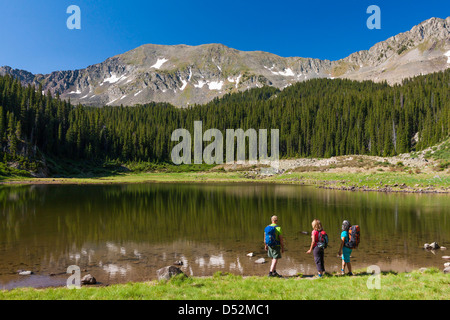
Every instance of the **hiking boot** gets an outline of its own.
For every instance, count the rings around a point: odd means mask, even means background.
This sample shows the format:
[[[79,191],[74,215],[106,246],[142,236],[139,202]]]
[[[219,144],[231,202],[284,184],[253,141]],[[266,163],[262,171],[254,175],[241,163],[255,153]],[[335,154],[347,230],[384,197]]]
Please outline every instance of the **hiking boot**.
[[[277,277],[281,278],[283,276],[279,275],[276,271],[273,271],[272,274],[273,277]]]
[[[271,272],[269,272],[268,277],[274,277],[273,273]]]
[[[348,273],[349,276],[353,276],[353,273],[351,272]]]

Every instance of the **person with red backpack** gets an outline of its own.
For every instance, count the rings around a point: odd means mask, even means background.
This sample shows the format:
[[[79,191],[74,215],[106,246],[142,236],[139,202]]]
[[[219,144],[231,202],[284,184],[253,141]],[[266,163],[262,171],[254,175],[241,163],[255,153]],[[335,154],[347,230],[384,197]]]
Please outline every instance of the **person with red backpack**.
[[[311,240],[312,238],[310,249],[305,253],[309,254],[313,252],[315,262],[318,273],[318,277],[321,278],[325,272],[324,257],[324,250],[328,244],[328,237],[326,233],[323,229],[321,222],[317,219],[314,219],[312,223],[313,230],[311,234]]]

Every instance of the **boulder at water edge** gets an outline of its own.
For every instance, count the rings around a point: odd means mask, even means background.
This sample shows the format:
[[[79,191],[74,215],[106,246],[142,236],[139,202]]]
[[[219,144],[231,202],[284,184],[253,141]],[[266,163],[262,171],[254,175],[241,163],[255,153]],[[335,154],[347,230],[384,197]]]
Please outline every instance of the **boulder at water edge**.
[[[86,285],[92,285],[97,283],[96,278],[89,274],[85,275],[81,280],[81,284]]]
[[[266,262],[264,258],[261,258],[256,260],[255,259],[255,263],[260,264],[262,264]]]
[[[170,278],[179,274],[183,274],[183,272],[178,268],[174,266],[168,266],[157,270],[156,272],[157,274],[158,280],[170,280]]]

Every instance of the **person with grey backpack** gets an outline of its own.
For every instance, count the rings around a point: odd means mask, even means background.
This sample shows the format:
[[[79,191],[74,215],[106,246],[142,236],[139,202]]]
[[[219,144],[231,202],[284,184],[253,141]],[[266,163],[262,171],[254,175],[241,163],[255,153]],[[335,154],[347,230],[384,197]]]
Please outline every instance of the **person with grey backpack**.
[[[352,270],[352,266],[350,261],[352,250],[358,248],[360,241],[360,229],[359,225],[353,225],[347,220],[343,220],[342,225],[341,241],[340,248],[338,254],[340,257],[342,253],[342,263],[341,274],[345,276],[345,267],[349,268],[348,269],[348,275],[353,276]]]

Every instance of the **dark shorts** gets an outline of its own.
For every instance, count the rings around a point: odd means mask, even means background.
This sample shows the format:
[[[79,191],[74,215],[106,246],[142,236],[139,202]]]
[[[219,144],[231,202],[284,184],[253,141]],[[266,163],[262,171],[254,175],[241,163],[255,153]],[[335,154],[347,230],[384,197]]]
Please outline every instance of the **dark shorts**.
[[[269,245],[268,250],[268,257],[275,259],[280,259],[281,257],[281,246],[277,246],[271,247]]]
[[[314,259],[317,269],[318,272],[323,272],[325,271],[324,260],[324,249],[320,248],[317,245],[313,250]]]

